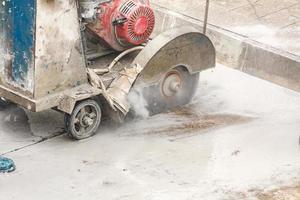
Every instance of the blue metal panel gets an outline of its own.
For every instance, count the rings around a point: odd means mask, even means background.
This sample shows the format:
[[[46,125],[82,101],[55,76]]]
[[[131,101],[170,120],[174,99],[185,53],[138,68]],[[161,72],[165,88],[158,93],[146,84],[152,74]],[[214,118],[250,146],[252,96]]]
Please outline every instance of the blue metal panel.
[[[1,13],[2,17],[1,24],[2,35],[4,36],[4,42],[7,44],[1,44],[6,48],[3,50],[12,55],[12,60],[7,62],[6,63],[7,74],[17,85],[20,84],[24,87],[28,81],[28,75],[29,69],[33,67],[34,59],[34,42],[35,22],[35,18],[36,0],[5,0],[2,5]]]

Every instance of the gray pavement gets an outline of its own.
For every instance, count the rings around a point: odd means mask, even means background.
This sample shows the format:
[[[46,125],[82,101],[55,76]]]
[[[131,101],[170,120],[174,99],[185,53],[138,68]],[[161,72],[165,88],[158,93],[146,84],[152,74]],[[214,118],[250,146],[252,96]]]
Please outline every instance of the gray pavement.
[[[64,135],[50,138],[60,132],[63,127],[61,114],[50,111],[38,114],[26,113],[21,109],[15,107],[3,108],[0,114],[1,122],[0,138],[1,144],[0,152],[16,161],[17,171],[10,174],[0,174],[0,194],[2,199],[33,200],[39,199],[48,200],[72,199],[107,200],[115,199],[146,200],[166,200],[201,199],[206,200],[231,199],[259,199],[258,191],[272,191],[277,188],[297,185],[300,181],[300,148],[298,142],[300,134],[300,94],[223,66],[219,66],[215,69],[203,72],[197,95],[191,104],[181,109],[151,117],[144,120],[134,120],[117,127],[105,123],[94,138],[79,142],[71,141]]]
[[[209,22],[211,24],[250,38],[251,39],[293,54],[300,56],[300,0],[211,0],[211,4]],[[205,0],[175,0],[177,1],[169,0],[158,0],[156,1],[152,1],[153,4],[161,6],[198,19],[203,19],[204,5]]]

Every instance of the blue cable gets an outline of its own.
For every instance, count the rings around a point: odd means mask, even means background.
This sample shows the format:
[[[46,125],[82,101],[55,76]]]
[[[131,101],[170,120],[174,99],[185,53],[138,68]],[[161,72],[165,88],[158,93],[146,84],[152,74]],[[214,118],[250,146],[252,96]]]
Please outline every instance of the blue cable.
[[[15,171],[16,168],[13,160],[8,158],[2,157],[0,155],[0,173],[7,173]]]

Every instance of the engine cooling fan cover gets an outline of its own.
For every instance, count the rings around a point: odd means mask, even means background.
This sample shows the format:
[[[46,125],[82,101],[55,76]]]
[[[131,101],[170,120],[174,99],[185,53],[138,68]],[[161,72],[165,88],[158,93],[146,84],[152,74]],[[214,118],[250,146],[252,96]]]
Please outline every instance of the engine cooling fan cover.
[[[148,3],[142,3],[144,2],[139,0],[133,1],[135,0],[129,0],[124,3],[120,8],[119,12],[120,16],[125,22],[116,26],[116,36],[120,43],[127,45],[129,44],[134,45],[139,45],[147,41],[154,29],[155,23],[155,17],[154,12]]]

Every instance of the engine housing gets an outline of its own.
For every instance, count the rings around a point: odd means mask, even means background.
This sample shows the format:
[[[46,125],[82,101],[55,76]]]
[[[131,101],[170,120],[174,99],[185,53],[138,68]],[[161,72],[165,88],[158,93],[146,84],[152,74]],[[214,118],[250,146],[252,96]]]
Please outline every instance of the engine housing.
[[[133,46],[141,45],[143,43],[147,42],[149,38],[153,31],[155,24],[155,19],[154,12],[150,6],[149,0],[119,0],[103,1],[103,0],[98,3],[98,6],[94,8],[94,14],[91,21],[90,19],[87,25],[88,30],[101,39],[111,48],[117,51],[122,51],[129,48]],[[90,9],[88,13],[91,13]]]

